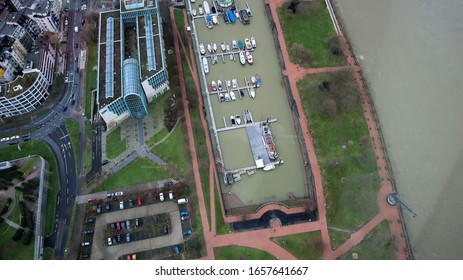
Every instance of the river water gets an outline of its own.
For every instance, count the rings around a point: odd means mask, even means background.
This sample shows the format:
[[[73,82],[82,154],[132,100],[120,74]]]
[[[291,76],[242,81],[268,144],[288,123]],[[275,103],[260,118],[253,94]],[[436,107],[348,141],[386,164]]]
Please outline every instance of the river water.
[[[267,117],[276,118],[277,122],[270,125],[271,129],[276,141],[279,158],[286,162],[270,172],[259,170],[253,176],[242,175],[242,180],[232,185],[230,191],[237,196],[243,205],[258,204],[271,201],[279,201],[287,199],[290,194],[300,197],[307,195],[308,191],[304,174],[302,159],[285,89],[268,18],[265,10],[264,1],[248,1],[252,10],[251,24],[244,25],[238,21],[233,24],[226,24],[221,16],[218,24],[212,29],[207,29],[203,18],[194,20],[197,31],[198,41],[207,47],[207,43],[217,43],[217,54],[222,53],[220,46],[223,41],[232,48],[232,39],[241,40],[244,44],[245,39],[254,36],[256,40],[257,48],[252,54],[254,61],[253,65],[241,65],[237,55],[234,62],[226,55],[224,64],[219,56],[219,63],[212,66],[211,59],[208,60],[210,72],[206,76],[209,88],[211,81],[221,80],[225,88],[225,80],[237,79],[239,86],[245,86],[244,76],[250,81],[252,75],[259,74],[262,80],[262,86],[256,90],[256,99],[251,99],[246,90],[244,99],[240,100],[236,90],[237,100],[229,102],[219,102],[216,95],[211,97],[212,105],[217,128],[225,127],[224,118],[227,126],[231,125],[229,116],[239,114],[243,120],[243,110],[249,109],[252,113],[255,121],[264,121]],[[219,140],[223,156],[224,166],[227,170],[246,167],[255,165],[245,128],[224,132],[219,132]],[[244,9],[247,1],[241,0],[236,0],[239,9]],[[192,5],[196,10],[203,1],[197,1]]]
[[[428,0],[334,0],[339,9],[355,52],[364,70],[382,126],[398,189],[403,199],[418,214],[415,219],[405,210],[404,215],[415,259],[463,259],[463,243],[461,239],[463,227],[462,209],[463,187],[463,130],[461,125],[463,118],[463,80],[462,76],[463,54],[463,0],[444,0],[440,1]]]

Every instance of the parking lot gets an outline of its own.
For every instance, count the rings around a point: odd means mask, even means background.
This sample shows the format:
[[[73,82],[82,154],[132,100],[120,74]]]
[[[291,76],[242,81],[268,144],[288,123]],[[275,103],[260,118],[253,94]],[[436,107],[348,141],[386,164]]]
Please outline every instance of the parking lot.
[[[138,206],[118,211],[112,211],[96,216],[96,220],[94,223],[94,235],[84,235],[84,242],[92,239],[90,255],[90,259],[117,259],[121,256],[138,252],[179,244],[183,243],[183,232],[178,204],[175,200],[143,206]],[[110,224],[129,220],[131,225],[130,229],[121,230],[119,234],[117,230],[111,230]],[[108,246],[108,237],[113,237],[116,233],[121,235],[121,241],[114,245]],[[124,237],[129,231],[131,235],[131,242],[127,243]],[[141,220],[141,226],[135,228],[135,218]],[[168,227],[168,233],[164,235],[163,229],[166,224]],[[85,254],[88,248],[83,247],[80,254]],[[85,229],[92,228],[88,223]]]

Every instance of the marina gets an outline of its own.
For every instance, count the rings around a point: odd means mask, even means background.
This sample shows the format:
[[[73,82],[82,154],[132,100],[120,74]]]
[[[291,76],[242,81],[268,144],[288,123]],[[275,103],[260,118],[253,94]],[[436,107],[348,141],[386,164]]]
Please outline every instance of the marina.
[[[251,1],[252,7],[245,1],[224,1],[209,1],[211,15],[215,15],[220,22],[210,29],[204,22],[204,16],[195,16],[190,12],[190,25],[197,56],[200,61],[208,60],[209,73],[201,72],[202,94],[205,102],[206,116],[210,130],[218,174],[222,182],[221,187],[222,192],[231,193],[244,205],[248,205],[288,199],[289,195],[299,197],[307,196],[307,182],[294,126],[272,35],[263,1]],[[194,3],[189,2],[187,11],[198,10],[199,3],[204,7],[204,2]],[[218,7],[217,2],[230,3],[229,7]],[[215,42],[217,48],[215,52],[213,47]],[[225,63],[229,60],[237,63]],[[197,67],[204,67],[201,62]]]

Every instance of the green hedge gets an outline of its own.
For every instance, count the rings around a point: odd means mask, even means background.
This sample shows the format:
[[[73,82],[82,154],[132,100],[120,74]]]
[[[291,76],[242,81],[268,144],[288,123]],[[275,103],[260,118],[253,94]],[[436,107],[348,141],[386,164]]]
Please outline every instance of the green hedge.
[[[23,235],[24,231],[22,228],[18,228],[14,235],[13,235],[12,239],[13,241],[17,241],[21,239]]]
[[[25,245],[29,245],[29,244],[31,241],[33,236],[33,232],[32,230],[28,230],[24,235],[23,239],[22,240],[22,244]]]

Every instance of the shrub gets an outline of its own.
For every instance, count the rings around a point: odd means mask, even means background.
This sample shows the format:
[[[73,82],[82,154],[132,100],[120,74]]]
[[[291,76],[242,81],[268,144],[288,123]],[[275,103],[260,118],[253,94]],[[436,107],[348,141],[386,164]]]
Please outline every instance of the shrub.
[[[291,48],[290,47],[289,54],[294,62],[294,63],[299,64],[303,67],[307,68],[310,67],[311,63],[314,59],[314,55],[312,51],[306,48],[301,44],[295,42]]]
[[[9,204],[6,204],[2,209],[0,212],[0,215],[2,215],[6,213],[7,213],[7,212],[9,208]]]
[[[29,245],[29,244],[31,241],[33,236],[33,232],[32,230],[28,230],[24,235],[22,240],[22,244],[25,245]]]
[[[4,218],[2,217],[0,217],[0,225],[4,220]]]
[[[21,239],[23,235],[24,231],[22,228],[18,228],[14,235],[13,235],[12,239],[13,241],[17,241]]]
[[[31,210],[27,210],[26,213],[26,225],[31,231],[34,230],[34,225],[33,214],[32,216],[33,212]]]
[[[23,229],[26,225],[26,217],[24,216],[22,216],[20,222],[20,227],[23,227]]]
[[[331,54],[335,55],[336,56],[344,56],[343,50],[340,43],[339,39],[337,35],[333,35],[326,39],[326,44],[329,46]]]
[[[12,200],[13,201],[11,197],[8,197],[7,202],[8,205],[11,204]]]

